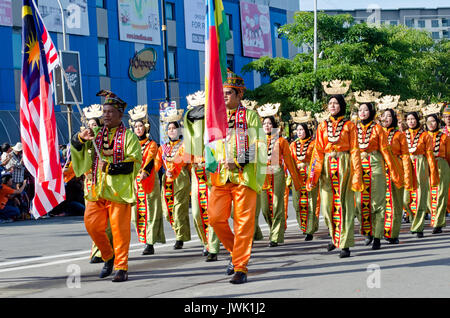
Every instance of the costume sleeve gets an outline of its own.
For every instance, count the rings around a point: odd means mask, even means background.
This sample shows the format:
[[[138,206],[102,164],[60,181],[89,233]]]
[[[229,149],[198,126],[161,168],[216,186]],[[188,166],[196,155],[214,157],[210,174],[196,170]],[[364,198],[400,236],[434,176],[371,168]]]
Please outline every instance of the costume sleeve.
[[[158,148],[156,142],[152,141],[145,151],[143,161],[143,170],[149,174],[150,174],[155,164],[155,159],[157,155],[158,151]]]
[[[387,136],[385,132],[381,127],[377,125],[377,130],[379,141],[379,145],[380,151],[390,171],[392,180],[397,188],[401,189],[404,185],[404,181],[402,169],[401,165],[397,158],[393,155],[392,150],[388,143]]]
[[[93,141],[87,141],[83,143],[78,139],[78,132],[71,138],[71,153],[73,170],[76,176],[79,177],[90,170],[92,167],[93,159],[92,157],[94,152]]]
[[[414,185],[414,179],[412,163],[411,161],[408,147],[406,137],[403,133],[398,133],[400,134],[399,138],[399,142],[401,149],[401,155],[404,177],[404,184],[405,190],[409,190],[410,191],[414,190],[415,186]]]
[[[137,137],[131,130],[127,130],[126,135],[126,151],[124,160],[122,162],[114,164],[112,163],[109,165],[108,174],[112,175],[123,174],[128,174],[132,173],[134,179],[138,174],[142,164],[142,152],[140,143]]]
[[[362,167],[360,153],[359,145],[357,135],[357,131],[356,127],[354,123],[350,122],[348,125],[350,126],[349,133],[350,148],[351,168],[351,173],[352,191],[357,192],[362,192],[364,188],[362,178]]]
[[[163,163],[162,158],[162,147],[161,145],[158,149],[155,159],[154,158],[155,164],[155,170],[156,172],[159,171]]]
[[[446,136],[445,139],[446,140],[445,145],[445,153],[446,159],[450,167],[450,137],[448,136]]]
[[[283,159],[286,166],[291,176],[295,189],[298,191],[301,189],[303,182],[300,177],[298,170],[291,154],[290,148],[288,143],[284,138],[280,138],[280,149],[283,156]]]
[[[425,145],[426,155],[425,155],[429,166],[430,178],[430,186],[433,187],[438,186],[439,182],[439,174],[436,161],[434,154],[433,147],[433,142],[431,137],[428,133],[424,133],[423,132]]]
[[[323,123],[318,127],[317,136],[314,142],[314,146],[313,151],[311,157],[311,161],[308,170],[308,176],[306,185],[307,191],[310,191],[317,186],[318,181],[321,174],[325,155],[324,152],[325,146],[324,135],[326,128]]]

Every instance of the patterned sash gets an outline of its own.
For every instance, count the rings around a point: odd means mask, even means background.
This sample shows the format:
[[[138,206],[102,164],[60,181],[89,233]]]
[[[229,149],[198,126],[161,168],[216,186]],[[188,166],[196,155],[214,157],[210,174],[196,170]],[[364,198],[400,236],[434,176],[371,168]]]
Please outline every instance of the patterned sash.
[[[202,228],[206,238],[208,239],[209,233],[209,222],[207,210],[208,210],[208,189],[207,182],[206,171],[204,167],[195,168],[195,174],[197,179],[198,189],[198,199],[202,224]]]
[[[430,188],[431,194],[431,221],[430,223],[431,227],[436,227],[437,216],[438,196],[439,187],[437,186]]]
[[[169,223],[173,226],[174,220],[173,214],[174,202],[174,183],[175,182],[171,181],[170,182],[166,180],[164,183],[164,197],[168,212],[169,219]]]
[[[136,208],[137,206],[137,220],[136,224],[138,237],[139,242],[146,243],[146,232],[148,219],[148,215],[147,211],[148,207],[147,200],[147,196],[142,186],[139,174],[136,179],[137,199]]]
[[[267,189],[266,190],[268,202],[268,206],[271,218],[273,221],[274,215],[274,210],[273,212],[274,204],[274,180],[273,175],[271,175],[270,182],[270,187]]]
[[[339,158],[329,156],[330,172],[330,176],[333,194],[332,221],[331,219],[332,233],[332,239],[335,246],[339,248],[340,244],[341,235],[342,229],[342,205],[340,192],[339,167]]]
[[[372,173],[371,168],[370,157],[365,157],[367,158],[361,160],[362,165],[364,189],[361,193],[361,207],[360,205],[361,211],[361,234],[365,236],[372,236],[372,230],[371,207],[371,185]]]
[[[300,190],[299,193],[299,208],[300,224],[300,228],[303,233],[307,232],[308,220],[308,213],[309,215],[308,206],[308,201],[309,197],[308,192],[305,185],[303,185]],[[305,178],[307,175],[306,167],[303,168],[299,170],[300,176],[301,178]]]
[[[384,229],[384,235],[387,239],[392,237],[394,207],[393,200],[392,191],[392,187],[390,173],[388,166],[385,163],[386,186],[387,184],[386,199],[386,208],[385,212]]]
[[[236,136],[235,134],[236,139],[237,153],[236,152],[237,158],[241,158],[241,154],[247,154],[249,149],[247,129],[248,128],[246,118],[246,108],[240,104],[235,114],[235,123],[234,127],[236,128]]]
[[[417,199],[418,191],[417,189],[415,190],[409,191],[410,193],[410,201],[409,206],[413,217],[415,217],[418,208],[418,204]],[[417,176],[417,158],[413,158],[415,159],[412,159],[413,169],[415,171],[413,171]]]

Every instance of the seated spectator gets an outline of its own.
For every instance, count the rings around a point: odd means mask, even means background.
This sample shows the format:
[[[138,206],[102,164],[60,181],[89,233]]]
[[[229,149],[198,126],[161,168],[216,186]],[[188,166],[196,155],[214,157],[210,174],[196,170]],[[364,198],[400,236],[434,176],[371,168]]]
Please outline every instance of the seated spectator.
[[[12,175],[8,173],[4,173],[2,176],[2,186],[0,190],[0,222],[3,223],[7,222],[11,222],[20,217],[21,213],[18,207],[14,205],[12,200],[9,199],[15,195],[22,193],[27,183],[23,182],[22,186],[18,189],[12,189]]]
[[[17,189],[23,182],[24,180],[25,167],[23,163],[23,158],[22,153],[23,147],[19,141],[15,146],[11,148],[11,150],[8,163],[5,166],[6,170],[12,173],[13,181],[13,188]]]

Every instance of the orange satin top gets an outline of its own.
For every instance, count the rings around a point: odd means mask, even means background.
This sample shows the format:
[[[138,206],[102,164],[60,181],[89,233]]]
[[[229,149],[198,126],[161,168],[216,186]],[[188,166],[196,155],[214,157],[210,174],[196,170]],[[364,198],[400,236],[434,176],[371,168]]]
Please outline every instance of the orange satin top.
[[[414,190],[414,177],[412,169],[412,164],[409,156],[409,152],[405,134],[397,130],[390,141],[389,140],[391,149],[394,156],[400,159],[399,162],[401,166],[401,171],[403,171],[404,186],[406,190],[410,191]],[[394,128],[390,128],[388,129],[384,129],[388,137],[390,133]]]
[[[298,139],[290,144],[290,148],[293,159],[299,171],[302,169],[300,166],[302,164],[308,165],[310,163],[312,155],[314,148],[315,141],[310,139],[312,137],[305,139]],[[302,154],[305,146],[310,140],[310,142],[305,152],[305,156],[302,161],[301,159],[297,157],[298,153]],[[305,174],[304,178],[300,173],[300,178],[304,184],[307,180],[307,166],[303,169],[305,169]]]
[[[163,157],[163,150],[165,147],[169,147],[167,153],[171,153],[173,149],[178,143],[183,142],[180,140],[173,142],[171,141],[165,145],[160,146],[157,153],[155,160],[155,171],[159,171],[159,170],[163,164],[166,171],[166,180],[170,182],[176,179],[182,170],[187,164],[188,160],[185,159],[186,155],[184,149],[184,144],[180,145],[173,157]],[[172,177],[167,177],[167,172],[170,172],[172,175]]]
[[[441,158],[446,159],[450,166],[450,137],[445,134],[446,133],[442,133],[440,143],[439,151],[436,157],[437,158]],[[427,133],[431,136],[433,145],[433,150],[434,148],[436,143],[436,139],[438,132],[429,132]]]
[[[372,131],[368,143],[367,147],[363,149],[360,143],[360,149],[361,153],[365,152],[369,153],[375,151],[379,151],[383,157],[383,158],[391,173],[391,178],[394,183],[398,188],[402,188],[404,185],[404,181],[402,167],[398,159],[394,156],[390,147],[386,133],[383,129],[379,124],[375,124],[372,129]],[[358,129],[362,128],[362,138],[365,139],[368,129],[372,122],[364,126],[362,123],[360,123]]]
[[[430,186],[438,186],[439,182],[439,175],[436,162],[433,151],[433,142],[431,136],[427,132],[423,131],[419,137],[416,149],[412,153],[410,150],[410,156],[417,155],[422,155],[426,157],[429,166],[430,178]],[[409,147],[413,146],[415,138],[420,129],[408,129],[411,135],[410,139],[410,143]]]
[[[291,176],[295,188],[298,192],[300,190],[303,183],[298,172],[296,165],[290,151],[289,144],[285,138],[280,137],[274,143],[271,155],[270,160],[267,165],[269,171],[271,165],[274,166],[276,165],[282,167],[284,171],[285,166],[286,166]],[[263,188],[267,188],[270,181],[270,174],[267,174]],[[266,136],[267,138],[268,148],[271,142],[271,136]]]
[[[334,143],[330,142],[328,139],[327,121],[323,121],[318,127],[316,135],[315,147],[311,159],[311,163],[309,169],[307,186],[307,190],[310,191],[317,185],[319,178],[321,174],[324,161],[324,157],[326,153],[339,152],[346,152],[350,153],[351,161],[351,187],[354,192],[363,192],[362,169],[359,145],[357,135],[357,129],[355,124],[348,119],[343,126],[338,140]],[[344,117],[340,117],[336,119],[329,117],[332,124],[333,134],[335,131],[340,121],[344,119]],[[311,174],[311,170],[314,165],[314,175]]]
[[[156,142],[152,140],[145,148],[143,152],[143,161],[141,167],[142,169],[146,167],[151,161],[155,159],[158,153],[158,147]],[[147,139],[140,141],[141,146],[143,146],[147,141]]]

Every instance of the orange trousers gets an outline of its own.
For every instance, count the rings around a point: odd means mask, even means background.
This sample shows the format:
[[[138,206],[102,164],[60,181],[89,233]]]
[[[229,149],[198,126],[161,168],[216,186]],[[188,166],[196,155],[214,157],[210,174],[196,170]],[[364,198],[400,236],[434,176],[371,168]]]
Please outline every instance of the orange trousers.
[[[128,257],[131,234],[131,204],[126,204],[113,202],[102,199],[96,201],[88,201],[86,207],[84,217],[85,227],[95,244],[100,250],[103,260],[107,261],[115,256],[114,267],[117,270],[128,270]],[[110,222],[114,249],[112,246],[106,232],[108,225],[108,218]]]
[[[210,195],[208,213],[211,225],[225,248],[231,253],[234,270],[247,273],[247,265],[250,258],[255,227],[255,216],[257,193],[249,187],[228,182],[223,186],[213,186]],[[228,222],[231,215],[232,203],[233,203],[233,232],[231,229]]]

